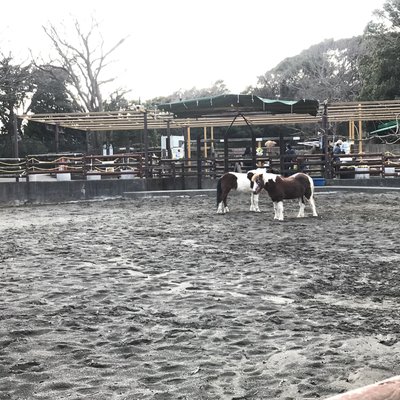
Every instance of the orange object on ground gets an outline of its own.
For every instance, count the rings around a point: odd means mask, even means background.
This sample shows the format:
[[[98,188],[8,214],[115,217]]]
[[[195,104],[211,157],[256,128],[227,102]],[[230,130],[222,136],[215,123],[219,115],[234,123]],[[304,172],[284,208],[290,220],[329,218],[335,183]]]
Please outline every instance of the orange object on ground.
[[[330,397],[325,400],[400,400],[400,376],[396,376],[361,388],[355,389],[345,393],[331,397]]]

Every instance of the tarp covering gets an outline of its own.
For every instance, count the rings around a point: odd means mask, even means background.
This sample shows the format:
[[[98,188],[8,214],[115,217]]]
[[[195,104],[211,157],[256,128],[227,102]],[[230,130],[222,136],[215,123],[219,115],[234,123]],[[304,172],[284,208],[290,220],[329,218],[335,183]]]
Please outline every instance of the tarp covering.
[[[290,101],[265,99],[254,95],[243,95],[228,94],[188,100],[183,100],[178,102],[159,104],[158,109],[175,114],[176,118],[192,118],[204,116],[209,116],[226,113],[251,112],[265,112],[271,114],[309,114],[313,116],[317,115],[319,104],[318,100],[302,100]]]
[[[372,134],[378,134],[392,130],[397,130],[398,126],[398,125],[397,121],[388,121],[390,122],[383,123],[378,125],[378,129],[371,132],[369,133]]]

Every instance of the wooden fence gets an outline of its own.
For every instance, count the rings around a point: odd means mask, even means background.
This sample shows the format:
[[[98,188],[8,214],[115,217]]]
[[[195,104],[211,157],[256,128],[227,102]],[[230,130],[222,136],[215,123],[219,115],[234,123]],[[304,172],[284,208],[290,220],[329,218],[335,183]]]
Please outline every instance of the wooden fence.
[[[41,175],[57,180],[85,179],[89,180],[102,179],[139,179],[151,177],[181,179],[187,177],[196,177],[200,181],[204,178],[217,179],[226,171],[246,172],[251,169],[255,168],[251,160],[230,153],[228,160],[217,154],[212,157],[205,157],[177,159],[162,159],[150,156],[146,159],[142,153],[125,153],[106,156],[64,153],[60,154],[30,155],[25,158],[6,158],[0,159],[0,178],[14,178],[17,182],[21,179],[38,180]],[[400,176],[400,158],[390,153],[373,153],[369,154],[356,154],[342,155],[336,159],[330,154],[326,156],[322,154],[301,154],[295,161],[286,160],[284,156],[258,157],[257,164],[268,165],[273,172],[285,175],[300,171],[306,172],[313,177],[348,179],[358,179],[374,177],[386,178]]]

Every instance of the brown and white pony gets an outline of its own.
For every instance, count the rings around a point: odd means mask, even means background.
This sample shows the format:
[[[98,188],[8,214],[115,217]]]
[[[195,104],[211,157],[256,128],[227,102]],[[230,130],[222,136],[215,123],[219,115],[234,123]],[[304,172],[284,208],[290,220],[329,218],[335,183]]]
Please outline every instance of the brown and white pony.
[[[253,191],[255,194],[259,193],[263,188],[267,191],[274,205],[274,219],[280,220],[284,220],[283,209],[283,200],[288,199],[299,199],[299,204],[300,208],[297,217],[304,217],[305,202],[304,199],[307,199],[311,207],[313,216],[318,216],[313,195],[314,195],[314,183],[311,177],[303,173],[297,173],[288,177],[282,177],[278,175],[258,173],[252,176],[253,187]]]
[[[253,185],[252,178],[254,174],[258,173],[265,172],[265,168],[261,168],[250,171],[247,173],[242,173],[230,172],[226,173],[218,180],[217,187],[217,213],[224,214],[230,211],[227,205],[227,197],[231,190],[235,190],[241,192],[247,192],[251,194],[250,211],[260,212],[258,201],[259,199],[259,194],[261,190],[257,193],[254,193],[252,189]]]

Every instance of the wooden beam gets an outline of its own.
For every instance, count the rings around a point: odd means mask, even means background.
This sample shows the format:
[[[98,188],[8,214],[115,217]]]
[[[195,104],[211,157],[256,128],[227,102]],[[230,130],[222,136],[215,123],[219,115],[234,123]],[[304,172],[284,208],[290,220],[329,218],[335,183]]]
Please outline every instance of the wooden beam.
[[[133,110],[128,111],[80,113],[21,115],[17,118],[53,125],[57,124],[61,127],[84,131],[88,130],[92,132],[115,130],[144,130],[145,114],[147,121],[147,129],[167,129],[168,122],[171,129],[180,129],[188,127],[192,128],[197,127],[226,127],[231,125],[235,114],[225,114],[195,118],[174,118],[174,115],[154,110],[141,111]],[[386,101],[360,102],[328,103],[329,113],[330,122],[371,121],[386,121],[395,120],[400,113],[400,100],[388,100]],[[259,112],[246,112],[246,120],[253,126],[303,124],[320,124],[323,113],[323,104],[321,104],[317,116],[313,116],[305,114],[281,114],[277,115]],[[247,122],[239,118],[234,121],[235,126],[244,126]]]

